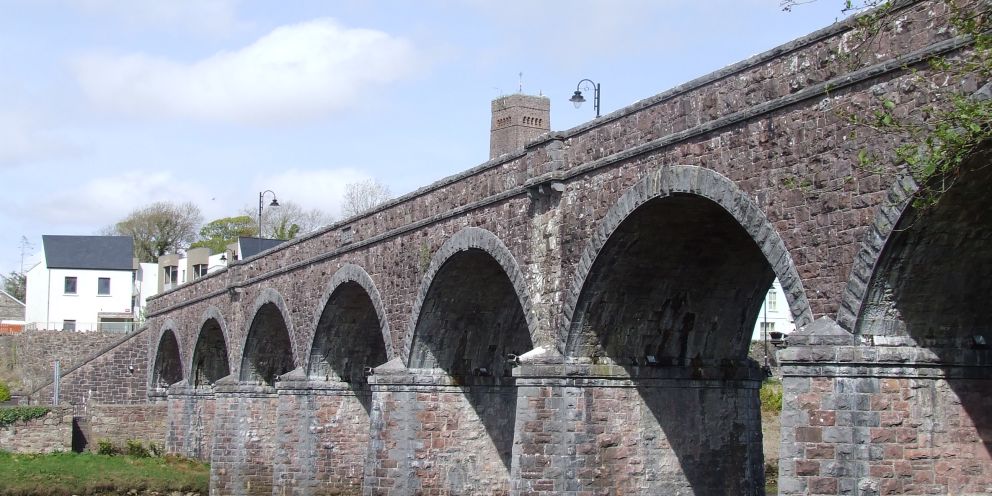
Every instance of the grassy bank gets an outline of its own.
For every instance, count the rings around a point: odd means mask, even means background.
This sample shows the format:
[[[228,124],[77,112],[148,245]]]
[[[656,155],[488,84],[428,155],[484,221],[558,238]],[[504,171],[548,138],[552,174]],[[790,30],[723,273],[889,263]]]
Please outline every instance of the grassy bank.
[[[208,493],[209,466],[203,463],[170,456],[164,457],[137,458],[128,456],[111,456],[83,453],[30,454],[25,455],[0,452],[0,496],[56,496],[109,494],[123,494],[130,490],[166,492],[173,491]]]

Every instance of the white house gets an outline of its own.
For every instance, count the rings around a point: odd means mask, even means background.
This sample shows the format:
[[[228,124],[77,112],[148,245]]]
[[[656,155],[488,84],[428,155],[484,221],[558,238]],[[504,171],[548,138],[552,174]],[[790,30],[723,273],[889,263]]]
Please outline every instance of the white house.
[[[282,244],[286,240],[249,237],[239,237],[237,241],[228,245],[224,253],[212,254],[209,248],[202,247],[189,249],[183,253],[162,255],[158,258],[157,285],[158,292],[167,291],[176,287],[227,267],[229,262],[245,259]]]
[[[776,278],[766,296],[764,304],[758,314],[752,336],[752,340],[760,341],[765,339],[765,333],[780,332],[784,335],[791,333],[795,328],[790,309],[780,282]]]
[[[133,328],[135,316],[140,305],[135,293],[137,264],[133,256],[133,239],[129,236],[78,236],[44,235],[41,261],[27,271],[26,316],[27,328],[38,328],[83,331],[99,330],[128,332]]]

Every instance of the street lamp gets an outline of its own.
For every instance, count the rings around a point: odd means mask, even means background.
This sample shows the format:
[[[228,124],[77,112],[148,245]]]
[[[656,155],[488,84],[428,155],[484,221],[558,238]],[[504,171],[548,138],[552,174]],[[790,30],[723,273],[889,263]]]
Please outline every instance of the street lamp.
[[[596,112],[596,118],[600,118],[600,85],[588,79],[581,79],[577,85],[576,90],[570,100],[578,110],[586,100],[583,96],[580,88],[582,83],[586,82],[590,83],[594,89],[594,108]]]
[[[258,216],[258,234],[261,239],[262,235],[262,222],[263,200],[265,193],[271,193],[272,197],[272,202],[268,205],[271,207],[277,207],[280,205],[277,201],[276,196],[274,192],[270,190],[266,190],[259,193]]]

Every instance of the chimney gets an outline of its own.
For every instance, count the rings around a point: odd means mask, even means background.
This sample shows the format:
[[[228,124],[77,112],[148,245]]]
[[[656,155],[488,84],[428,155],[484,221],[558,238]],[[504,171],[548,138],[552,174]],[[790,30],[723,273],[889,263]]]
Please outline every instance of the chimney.
[[[550,131],[550,101],[548,97],[520,94],[514,94],[494,99],[491,104],[492,114],[490,149],[490,159],[524,148],[525,144]]]

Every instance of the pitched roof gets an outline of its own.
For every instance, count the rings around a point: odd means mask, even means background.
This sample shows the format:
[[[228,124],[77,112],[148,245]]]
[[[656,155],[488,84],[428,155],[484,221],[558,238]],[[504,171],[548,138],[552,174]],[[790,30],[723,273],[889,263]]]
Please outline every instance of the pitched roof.
[[[83,236],[61,235],[43,235],[43,243],[47,268],[75,269],[133,270],[133,238],[129,236]]]
[[[275,247],[285,242],[285,240],[250,237],[239,237],[238,239],[241,259],[247,259],[262,252]]]

